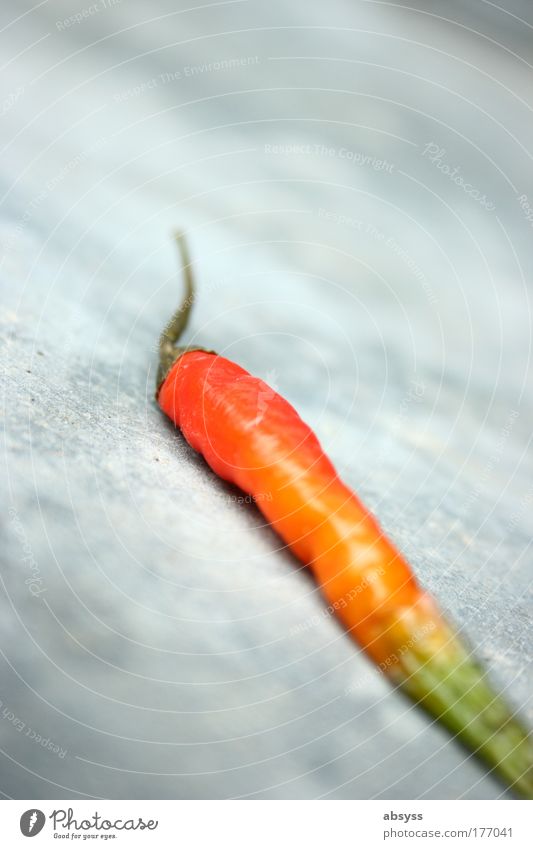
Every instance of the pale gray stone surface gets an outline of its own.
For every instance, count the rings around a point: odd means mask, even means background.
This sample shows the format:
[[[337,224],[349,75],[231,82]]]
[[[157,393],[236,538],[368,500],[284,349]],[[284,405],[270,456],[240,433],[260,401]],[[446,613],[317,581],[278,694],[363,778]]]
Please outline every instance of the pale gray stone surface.
[[[531,702],[531,309],[531,229],[523,194],[531,204],[531,8],[526,2],[448,4],[427,3],[401,4],[336,0],[327,4],[238,2],[208,5],[126,0],[86,13],[67,2],[47,2],[34,7],[13,0],[2,4],[1,307],[4,417],[1,602],[1,791],[7,797],[498,798],[506,791],[442,731],[386,684],[331,618],[310,578],[285,551],[254,507],[235,504],[235,491],[218,480],[160,414],[153,400],[155,341],[181,290],[170,232],[178,225],[188,229],[200,289],[189,338],[216,348],[276,385],[314,426],[338,467],[375,512],[531,726]],[[443,164],[487,199],[474,198],[443,171]],[[429,143],[446,151],[432,160],[424,149]]]

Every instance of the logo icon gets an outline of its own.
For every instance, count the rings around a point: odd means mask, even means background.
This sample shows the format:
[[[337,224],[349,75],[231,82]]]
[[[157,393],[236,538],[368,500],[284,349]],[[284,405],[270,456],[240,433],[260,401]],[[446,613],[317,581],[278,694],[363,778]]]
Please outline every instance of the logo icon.
[[[268,408],[269,404],[276,395],[278,389],[277,382],[277,371],[273,369],[267,372],[266,381],[262,381],[258,390],[257,397],[257,415],[251,424],[256,425],[261,422]]]
[[[43,812],[37,809],[30,809],[23,813],[20,819],[20,829],[23,835],[27,837],[32,837],[36,835],[41,831],[45,824],[46,818]]]

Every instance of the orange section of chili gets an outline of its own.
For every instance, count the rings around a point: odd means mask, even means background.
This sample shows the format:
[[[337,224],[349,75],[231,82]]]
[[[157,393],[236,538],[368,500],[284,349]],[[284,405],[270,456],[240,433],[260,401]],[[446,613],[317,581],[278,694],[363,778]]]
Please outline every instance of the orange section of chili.
[[[174,343],[186,324],[194,290],[183,241],[181,245],[186,273],[187,297],[160,339],[161,366],[157,399],[162,409],[181,430],[189,444],[200,453],[219,476],[252,495],[258,507],[299,560],[310,567],[324,595],[348,631],[393,682],[435,716],[487,763],[519,794],[533,799],[533,747],[528,735],[511,710],[491,688],[486,675],[442,615],[432,597],[422,589],[404,557],[382,531],[376,520],[339,476],[310,428],[305,424],[292,406],[269,386],[234,363],[209,351],[176,349]]]

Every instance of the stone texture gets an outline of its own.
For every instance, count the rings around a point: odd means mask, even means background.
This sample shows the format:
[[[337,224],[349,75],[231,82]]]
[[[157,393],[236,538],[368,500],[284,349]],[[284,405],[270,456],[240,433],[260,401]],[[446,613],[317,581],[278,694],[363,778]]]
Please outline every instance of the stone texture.
[[[189,337],[233,357],[283,392],[314,427],[347,481],[364,497],[530,725],[531,708],[531,312],[531,227],[518,198],[533,195],[527,122],[531,105],[530,42],[517,16],[533,22],[527,3],[475,6],[428,4],[397,5],[337,0],[323,5],[246,2],[191,8],[166,1],[111,4],[67,27],[63,20],[79,11],[64,1],[30,7],[13,0],[2,6],[2,135],[0,224],[2,305],[3,527],[0,634],[2,793],[9,797],[497,798],[506,792],[442,730],[383,681],[330,616],[309,576],[285,551],[253,506],[235,504],[235,491],[218,480],[160,414],[153,400],[157,335],[181,291],[171,233],[179,225],[189,232],[199,292]],[[481,203],[444,172],[446,164],[485,198]]]

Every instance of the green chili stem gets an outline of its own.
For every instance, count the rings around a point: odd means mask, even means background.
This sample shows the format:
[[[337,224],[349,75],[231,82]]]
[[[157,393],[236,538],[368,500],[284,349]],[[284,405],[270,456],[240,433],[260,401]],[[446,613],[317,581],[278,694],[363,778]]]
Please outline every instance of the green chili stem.
[[[526,731],[501,699],[492,689],[483,670],[458,641],[454,641],[454,653],[426,654],[420,645],[402,657],[403,675],[398,679],[399,686],[451,730],[463,743],[481,757],[519,794],[527,798],[533,798],[533,744]]]
[[[160,337],[159,346],[159,365],[157,373],[157,385],[156,398],[163,382],[177,359],[186,352],[196,350],[204,351],[208,350],[197,346],[184,347],[175,345],[187,327],[195,295],[195,289],[194,278],[186,238],[183,232],[177,232],[175,236],[180,256],[181,267],[185,288],[184,296],[179,306],[166,325]]]

